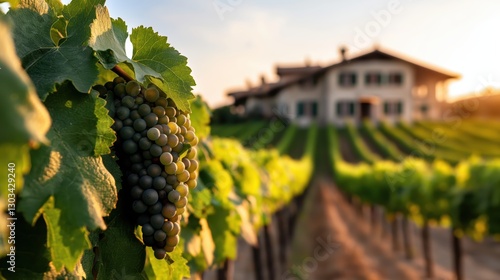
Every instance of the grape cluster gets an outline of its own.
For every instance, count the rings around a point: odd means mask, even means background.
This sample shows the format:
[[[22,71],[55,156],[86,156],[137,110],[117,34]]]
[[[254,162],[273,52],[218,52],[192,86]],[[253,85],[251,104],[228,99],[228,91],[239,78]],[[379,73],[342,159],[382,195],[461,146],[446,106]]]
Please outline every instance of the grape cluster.
[[[155,257],[162,260],[168,252],[172,252],[179,241],[180,225],[180,217],[186,210],[186,206],[188,202],[187,195],[197,184],[198,169],[197,152],[196,147],[198,139],[192,126],[189,115],[177,109],[172,100],[167,98],[165,94],[152,85],[144,88],[135,80],[127,82],[122,77],[117,77],[113,81],[105,84],[106,92],[112,91],[114,98],[114,123],[113,128],[117,133],[118,140],[115,145],[121,168],[124,174],[124,183],[132,200],[132,209],[137,214],[136,223],[142,226],[143,240],[144,244],[153,248]]]

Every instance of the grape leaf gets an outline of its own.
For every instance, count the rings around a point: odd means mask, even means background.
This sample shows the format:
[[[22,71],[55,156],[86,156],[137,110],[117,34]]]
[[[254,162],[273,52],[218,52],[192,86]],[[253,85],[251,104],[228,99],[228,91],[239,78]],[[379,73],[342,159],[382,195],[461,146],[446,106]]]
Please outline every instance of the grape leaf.
[[[130,38],[133,45],[133,60],[149,67],[155,71],[161,74],[163,80],[158,79],[151,77],[150,81],[167,94],[175,103],[179,109],[186,112],[190,112],[189,105],[189,100],[195,98],[191,91],[195,83],[191,75],[191,70],[187,65],[187,58],[183,56],[175,49],[167,43],[167,37],[161,36],[154,32],[152,28],[147,28],[140,26],[133,29]]]
[[[130,223],[129,218],[124,215],[125,213],[121,211],[121,207],[119,207],[112,212],[110,217],[107,230],[103,233],[101,238],[97,244],[97,267],[96,271],[97,275],[97,279],[143,279],[141,275],[146,257],[145,252],[145,248],[141,241],[138,240],[134,234],[134,226]]]
[[[87,237],[87,231],[84,226],[80,227],[73,227],[66,223],[60,221],[61,217],[61,209],[55,208],[54,198],[52,196],[46,203],[43,208],[43,216],[47,226],[47,246],[50,252],[52,262],[58,272],[65,266],[70,272],[75,269],[77,264],[85,249],[89,248],[90,243]]]
[[[0,3],[9,3],[11,8],[14,8],[18,6],[19,2],[19,0],[0,0]]]
[[[195,96],[190,92],[195,83],[190,74],[191,70],[187,65],[187,59],[179,53],[167,43],[167,38],[160,36],[150,28],[139,27],[134,29],[131,36],[131,41],[134,47],[132,59],[128,58],[125,51],[125,41],[128,35],[126,25],[121,19],[115,20],[111,20],[109,13],[106,7],[98,6],[96,10],[96,17],[91,26],[91,36],[88,44],[94,49],[99,60],[105,68],[110,69],[120,63],[124,62],[132,66],[135,75],[135,79],[142,83],[149,81],[154,83],[170,97],[182,111],[189,112],[189,104],[188,100]]]
[[[210,125],[209,127],[210,119],[210,110],[207,104],[202,100],[201,96],[198,96],[190,102],[191,108],[191,112],[190,117],[192,126],[196,129],[196,134],[198,138],[202,139],[208,137],[210,133]]]
[[[61,210],[59,215],[51,211],[43,214],[48,226],[49,236],[59,234],[64,238],[69,238],[79,229],[86,227],[92,230],[98,228],[107,228],[102,217],[108,215],[115,206],[117,198],[115,179],[107,170],[101,157],[94,156],[94,149],[102,150],[102,146],[108,147],[113,143],[109,138],[106,142],[98,139],[110,129],[98,126],[107,111],[97,96],[80,93],[68,82],[59,87],[57,93],[49,96],[46,101],[47,107],[53,119],[53,125],[48,134],[52,146],[43,146],[38,150],[32,152],[33,169],[26,177],[26,186],[21,194],[22,199],[19,203],[19,209],[28,221],[33,221],[38,218],[39,210],[52,196],[54,200],[54,206],[44,210]],[[71,253],[72,259],[64,261],[64,265],[71,269],[68,265],[72,264],[79,254]],[[83,252],[81,245],[77,249]],[[43,208],[39,213],[45,213]],[[60,232],[51,232],[56,229]],[[67,250],[76,250],[74,247]]]
[[[34,87],[29,78],[22,68],[15,51],[13,42],[4,15],[0,15],[0,65],[0,84],[5,86],[0,87],[0,118],[3,124],[0,128],[0,164],[6,167],[11,165],[16,181],[16,191],[22,190],[23,182],[23,175],[29,171],[30,167],[29,147],[28,143],[47,142],[46,134],[51,124],[50,117],[46,109],[37,97]],[[8,182],[8,170],[4,167],[0,173],[0,178],[1,182]],[[5,187],[0,190],[1,197],[7,197],[9,189]]]
[[[91,36],[88,44],[95,50],[100,62],[105,68],[110,69],[122,62],[126,62],[132,65],[137,80],[141,82],[145,82],[145,76],[148,75],[158,77],[162,77],[159,73],[148,67],[140,63],[135,62],[127,57],[125,49],[125,41],[128,36],[127,27],[124,21],[120,19],[112,21],[109,15],[107,8],[100,5],[96,7],[96,17],[91,26]]]
[[[232,228],[231,223],[234,219],[234,214],[228,209],[217,206],[213,208],[215,208],[215,212],[207,217],[207,220],[210,227],[215,245],[215,263],[218,264],[224,262],[227,258],[232,259],[236,259],[237,237],[231,230]],[[237,226],[239,227],[239,223]]]
[[[20,0],[20,8],[11,10],[7,13],[14,23],[13,35],[17,52],[22,61],[23,66],[35,85],[39,96],[43,100],[55,90],[55,86],[69,79],[80,92],[88,92],[99,74],[96,65],[97,60],[93,54],[93,50],[86,45],[90,36],[90,24],[95,18],[95,5],[103,4],[104,0],[73,1],[68,5],[64,6],[61,12],[67,21],[67,38],[61,39],[58,46],[52,41],[50,34],[52,26],[58,19],[54,12],[44,0]]]
[[[184,248],[182,238],[179,244],[172,253],[168,253],[166,259],[159,260],[154,257],[154,253],[152,249],[148,248],[147,250],[147,261],[145,270],[147,274],[149,279],[159,279],[180,280],[190,278],[190,270],[186,260],[182,256],[183,246]]]

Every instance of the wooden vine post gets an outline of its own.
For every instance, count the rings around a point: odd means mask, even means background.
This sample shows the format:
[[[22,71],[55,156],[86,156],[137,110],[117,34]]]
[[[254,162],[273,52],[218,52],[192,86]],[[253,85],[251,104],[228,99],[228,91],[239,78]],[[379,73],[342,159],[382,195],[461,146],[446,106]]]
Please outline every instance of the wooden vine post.
[[[234,260],[226,259],[223,265],[223,267],[219,268],[217,272],[217,279],[220,280],[232,280],[234,275]]]
[[[413,258],[413,251],[411,239],[411,235],[409,231],[409,223],[408,219],[406,215],[403,215],[402,220],[403,239],[403,243],[405,252],[405,257],[409,260]]]
[[[433,264],[431,250],[430,238],[430,234],[429,221],[425,220],[421,231],[422,235],[423,252],[424,256],[426,275],[427,278],[432,278],[434,274],[433,269]]]
[[[269,279],[275,279],[274,277],[276,270],[275,272],[274,253],[273,246],[271,238],[270,230],[271,224],[268,224],[263,227],[264,231],[264,242],[266,249],[266,257],[268,273]]]
[[[456,280],[462,280],[463,278],[463,265],[462,267],[463,259],[463,255],[461,243],[461,238],[457,237],[455,233],[455,229],[453,227],[451,230],[452,248],[453,262],[455,277]]]
[[[262,257],[261,247],[260,246],[261,242],[260,240],[261,238],[260,229],[257,233],[257,244],[255,244],[252,248],[252,254],[254,266],[255,275],[255,279],[258,280],[264,279],[264,275],[261,261]]]

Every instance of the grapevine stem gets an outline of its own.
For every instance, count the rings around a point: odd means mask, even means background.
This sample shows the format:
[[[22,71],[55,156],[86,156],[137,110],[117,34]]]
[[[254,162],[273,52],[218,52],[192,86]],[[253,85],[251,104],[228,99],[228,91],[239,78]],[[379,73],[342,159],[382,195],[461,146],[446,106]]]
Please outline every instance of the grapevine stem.
[[[126,81],[130,81],[134,79],[129,75],[120,67],[116,65],[111,70],[121,77],[125,79]]]

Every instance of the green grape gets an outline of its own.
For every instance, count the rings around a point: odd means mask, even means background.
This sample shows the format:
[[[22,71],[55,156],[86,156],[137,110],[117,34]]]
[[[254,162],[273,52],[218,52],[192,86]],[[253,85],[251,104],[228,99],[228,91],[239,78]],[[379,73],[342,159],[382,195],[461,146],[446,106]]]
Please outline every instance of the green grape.
[[[112,129],[115,131],[119,131],[122,127],[123,129],[123,122],[121,120],[117,119],[115,119],[114,124],[113,122]]]
[[[125,96],[124,98],[123,96],[122,102],[121,100],[123,106],[127,107],[127,108],[131,109],[136,105],[135,102],[135,98],[134,98],[130,96]]]
[[[156,106],[160,106],[161,107],[166,108],[168,103],[166,98],[162,97],[160,97],[160,99],[159,97],[155,103]]]
[[[122,83],[118,84],[114,87],[113,91],[115,95],[116,96],[121,98],[125,96],[126,95],[126,91],[125,84],[120,84]]]
[[[128,95],[135,97],[140,93],[141,88],[140,84],[136,81],[129,81],[126,85],[126,91]]]
[[[159,92],[156,88],[150,87],[152,88],[149,88],[144,91],[144,95],[145,99],[149,102],[153,102],[157,101],[159,97],[160,97]]]
[[[137,110],[132,110],[130,113],[130,119],[134,121],[141,118],[141,117],[138,112]]]
[[[113,80],[113,83],[116,87],[117,84],[121,84],[126,82],[125,79],[119,76],[117,78],[116,76]]]
[[[185,197],[187,196],[189,192],[189,188],[185,184],[181,183],[176,187],[176,191],[178,191],[181,197]]]
[[[176,175],[170,174],[172,175],[168,175],[166,179],[167,183],[168,184],[174,186],[178,185],[179,182],[178,181]]]
[[[184,146],[183,142],[182,144],[182,140],[181,137],[183,136],[178,136],[180,137],[176,138],[180,140],[178,144],[172,149],[173,151],[179,153],[183,150]]]
[[[160,162],[165,166],[166,166],[173,162],[173,157],[170,152],[165,152],[161,154],[160,158]]]
[[[146,122],[142,119],[136,119],[133,124],[133,126],[135,130],[136,131],[140,131],[138,132],[145,130],[146,128]]]
[[[197,180],[195,179],[191,179],[186,182],[188,183],[186,183],[190,190],[194,189],[195,187],[196,189],[197,184]]]
[[[123,125],[126,126],[131,126],[133,125],[133,121],[129,118],[127,118],[123,120]]]
[[[182,161],[178,161],[177,163],[176,161],[177,169],[175,173],[177,175],[181,173],[185,170],[185,167]]]
[[[183,126],[186,122],[187,119],[185,115],[179,115],[177,118],[177,123],[179,126]]]
[[[177,210],[175,205],[169,203],[169,204],[164,205],[161,214],[162,212],[163,217],[169,219],[175,216],[177,212],[176,210]]]
[[[179,191],[173,190],[168,193],[168,200],[173,203],[174,203],[178,202],[181,198],[180,193],[178,192]]]
[[[124,120],[128,118],[130,114],[130,109],[126,107],[119,107],[116,112],[116,116],[121,120]]]
[[[197,179],[198,175],[199,174],[195,171],[193,172],[191,172],[190,175],[190,179]]]
[[[197,151],[196,147],[191,147],[188,151],[187,155],[186,156],[188,159],[193,160],[197,157]]]
[[[158,194],[156,190],[152,189],[147,189],[143,192],[142,196],[142,200],[145,204],[150,206],[155,204],[158,200]]]
[[[179,236],[177,235],[173,235],[175,236],[168,236],[166,239],[166,246],[177,246],[179,242]]]
[[[158,123],[161,124],[165,124],[165,125],[169,123],[170,121],[168,117],[166,116],[161,116],[160,118],[159,116]],[[166,132],[168,133],[171,131]]]
[[[179,141],[176,135],[172,134],[170,134],[166,137],[168,137],[168,145],[172,147],[174,147],[178,145]]]
[[[186,182],[188,181],[190,177],[190,173],[186,170],[183,170],[181,173],[177,174],[177,178],[179,182]]]
[[[167,233],[172,231],[174,228],[174,223],[170,221],[165,221],[162,227],[162,230]]]
[[[167,145],[168,139],[167,135],[163,134],[161,134],[159,138],[156,140],[155,141],[156,144],[160,146],[164,146]]]
[[[137,132],[132,136],[132,140],[135,142],[139,142],[139,141],[141,138],[141,134]]]
[[[179,129],[176,123],[171,121],[171,122],[168,123],[167,125],[168,125],[170,129],[170,133],[173,134],[174,134],[178,133],[178,129]]]
[[[158,117],[157,115],[153,113],[150,113],[144,117],[145,122],[146,120],[147,127],[152,127],[158,123]]]
[[[165,166],[165,172],[170,175],[171,175],[175,174],[177,170],[177,166],[175,162],[173,162]]]
[[[138,108],[138,113],[143,117],[151,113],[151,109],[149,105],[147,104],[141,104]]]
[[[176,113],[176,109],[172,107],[167,107],[165,108],[166,114],[169,118],[171,118],[175,117]]]
[[[191,163],[189,159],[185,157],[182,159],[182,161],[185,167],[185,169],[189,169]]]
[[[182,126],[178,127],[180,128],[180,133],[181,135],[185,135],[187,132],[187,131],[186,127]]]
[[[181,197],[179,201],[175,202],[175,206],[178,208],[182,208],[186,206],[188,201],[187,198],[188,197]]]
[[[172,152],[172,150],[170,146],[166,145],[167,146],[163,146],[162,149],[163,153],[167,152],[170,153]]]
[[[197,169],[198,171],[198,161],[196,160],[191,159],[190,162],[190,164],[188,168],[187,169],[190,173],[195,172]]]
[[[176,246],[166,246],[162,249],[166,250],[164,251],[169,253],[174,251],[175,247]]]
[[[135,103],[138,105],[140,105],[144,103],[144,99],[141,97],[139,96],[135,98]]]
[[[178,215],[174,216],[172,219],[168,219],[171,221],[175,223],[179,222],[181,217]]]
[[[198,143],[199,139],[195,136],[195,138],[191,141],[189,141],[189,144],[192,146],[196,146]]]
[[[186,212],[186,207],[181,207],[183,208],[178,208],[177,210],[177,214],[180,215],[184,214],[185,210]]]
[[[157,115],[159,117],[157,118],[165,117],[166,111],[165,113],[165,108],[160,106],[157,106],[153,108],[153,113]]]
[[[192,141],[195,137],[195,133],[191,131],[187,131],[185,134],[185,138],[188,142]]]
[[[143,137],[139,140],[138,144],[139,148],[144,151],[144,150],[148,150],[150,149],[152,144],[151,143],[149,139],[144,137]]]
[[[180,232],[180,227],[178,223],[177,222],[173,222],[173,227],[171,231],[166,231],[166,232],[169,237],[178,235]]]

